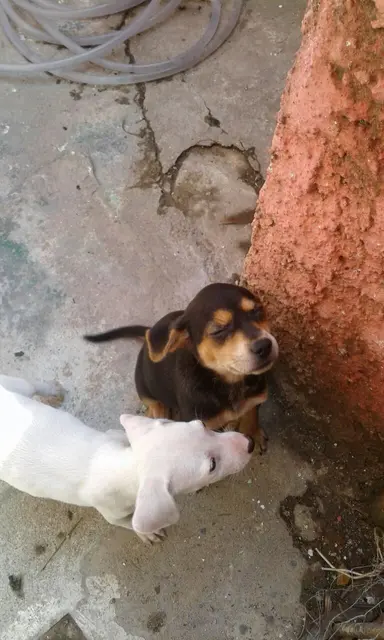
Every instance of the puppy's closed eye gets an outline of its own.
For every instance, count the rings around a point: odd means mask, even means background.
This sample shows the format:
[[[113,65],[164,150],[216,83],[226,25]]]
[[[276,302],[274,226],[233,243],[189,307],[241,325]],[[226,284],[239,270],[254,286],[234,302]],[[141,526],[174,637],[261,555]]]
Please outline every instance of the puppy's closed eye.
[[[224,337],[229,333],[231,329],[231,325],[214,325],[210,327],[209,331],[209,335],[213,336],[214,337]]]
[[[209,472],[212,473],[216,468],[216,459],[215,457],[211,457],[210,459],[210,463]]]

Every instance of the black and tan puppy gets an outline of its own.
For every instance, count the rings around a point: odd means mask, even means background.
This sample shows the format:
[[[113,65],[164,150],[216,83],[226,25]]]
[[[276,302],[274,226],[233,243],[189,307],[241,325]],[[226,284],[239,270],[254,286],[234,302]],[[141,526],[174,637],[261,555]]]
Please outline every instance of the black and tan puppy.
[[[210,429],[220,429],[240,419],[240,431],[259,439],[261,451],[266,449],[266,436],[258,423],[258,406],[267,399],[267,388],[264,373],[272,367],[278,356],[277,340],[271,335],[262,303],[245,288],[229,284],[211,284],[200,291],[185,310],[172,312],[163,317],[151,328],[143,326],[131,326],[119,328],[105,333],[85,336],[86,340],[97,343],[123,338],[144,338],[145,342],[138,356],[135,374],[135,381],[138,394],[142,401],[148,408],[147,416],[159,418],[174,416],[176,412],[181,420],[186,421],[198,418]]]

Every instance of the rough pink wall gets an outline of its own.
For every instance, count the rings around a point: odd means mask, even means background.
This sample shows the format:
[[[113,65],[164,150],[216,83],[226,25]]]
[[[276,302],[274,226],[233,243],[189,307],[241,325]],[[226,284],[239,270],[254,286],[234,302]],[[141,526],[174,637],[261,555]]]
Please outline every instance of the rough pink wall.
[[[284,93],[272,147],[271,163],[253,224],[252,246],[246,259],[244,275],[249,285],[262,293],[269,306],[271,318],[280,341],[283,357],[293,375],[295,383],[305,385],[319,407],[327,412],[356,418],[367,427],[384,429],[384,0],[311,0],[303,24],[303,41]]]

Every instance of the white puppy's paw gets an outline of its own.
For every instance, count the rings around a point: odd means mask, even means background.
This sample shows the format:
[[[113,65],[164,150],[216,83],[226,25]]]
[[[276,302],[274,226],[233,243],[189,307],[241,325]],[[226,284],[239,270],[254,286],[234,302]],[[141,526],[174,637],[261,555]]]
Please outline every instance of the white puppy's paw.
[[[164,541],[164,540],[167,536],[165,529],[160,529],[152,533],[145,534],[137,532],[138,531],[135,532],[138,536],[145,544],[150,545]]]
[[[61,383],[56,380],[51,380],[53,381],[48,381],[46,384],[48,389],[50,393],[49,394],[50,396],[63,397],[65,396],[65,390]]]
[[[37,391],[40,401],[53,407],[61,406],[64,400],[65,396],[65,390],[61,384],[55,380],[54,381],[50,381],[39,383]]]

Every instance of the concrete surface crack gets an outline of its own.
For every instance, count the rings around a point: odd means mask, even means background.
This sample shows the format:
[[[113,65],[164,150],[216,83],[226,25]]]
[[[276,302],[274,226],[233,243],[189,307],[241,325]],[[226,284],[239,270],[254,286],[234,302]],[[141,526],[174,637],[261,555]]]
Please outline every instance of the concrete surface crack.
[[[156,184],[160,187],[161,192],[163,193],[163,187],[164,175],[160,157],[160,150],[156,140],[155,133],[148,116],[148,111],[145,104],[146,94],[146,83],[138,83],[136,86],[136,94],[134,100],[142,115],[143,126],[139,134],[133,134],[129,131],[126,132],[141,139],[139,144],[143,152],[143,158],[139,164],[140,180],[133,187],[143,188],[150,187]],[[127,40],[125,47],[125,53],[131,63],[135,63],[135,59],[130,49],[130,44]]]
[[[244,174],[243,181],[251,186],[258,194],[264,182],[260,169],[260,164],[257,158],[254,147],[246,148],[242,143],[238,145],[232,144],[225,145],[215,141],[199,142],[189,147],[182,152],[170,168],[165,172],[161,162],[160,150],[153,127],[150,121],[146,104],[146,83],[137,83],[136,88],[136,94],[134,100],[140,111],[143,125],[138,133],[130,130],[123,119],[122,128],[126,134],[139,138],[139,146],[142,151],[142,159],[136,164],[140,176],[139,180],[130,188],[147,188],[157,185],[161,192],[157,211],[158,215],[163,215],[169,207],[178,207],[173,196],[174,187],[181,167],[191,152],[200,149],[225,149],[240,152],[246,161],[248,168]],[[254,208],[241,212],[239,220],[236,216],[225,221],[225,224],[247,224],[252,221],[254,213]],[[229,135],[222,127],[219,119],[215,117],[204,99],[200,97],[207,111],[205,119],[209,126],[219,128],[222,133]],[[130,63],[135,63],[135,58],[130,48],[130,44],[128,40],[125,45],[125,53]]]
[[[98,177],[95,163],[91,155],[89,155],[87,156],[89,163],[88,172],[93,175],[93,176],[95,180],[99,186],[102,186],[101,183],[100,179]]]
[[[129,10],[123,12],[120,23],[116,26],[115,30],[118,31],[120,31],[125,25],[126,20],[129,14]]]
[[[83,519],[81,516],[80,518],[73,526],[68,533],[67,533],[58,546],[47,560],[40,571],[40,573],[44,571],[48,565],[53,559],[57,554],[64,544],[65,542],[69,540],[80,523]]]

